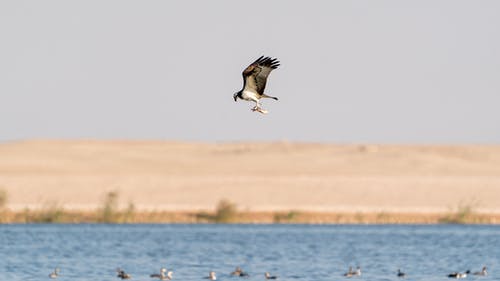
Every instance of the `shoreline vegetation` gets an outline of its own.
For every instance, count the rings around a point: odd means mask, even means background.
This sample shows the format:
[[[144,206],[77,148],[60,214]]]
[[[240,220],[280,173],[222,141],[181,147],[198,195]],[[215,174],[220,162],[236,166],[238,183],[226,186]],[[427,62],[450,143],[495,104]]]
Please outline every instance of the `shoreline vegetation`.
[[[101,208],[90,211],[66,210],[60,205],[55,203],[48,204],[39,209],[33,210],[27,208],[20,211],[14,211],[4,208],[0,209],[0,223],[4,224],[21,223],[65,223],[69,224],[90,223],[124,224],[143,223],[173,224],[177,223],[188,224],[210,223],[235,224],[241,223],[250,224],[500,224],[500,214],[491,214],[477,213],[472,205],[462,204],[446,213],[406,213],[384,212],[332,212],[288,211],[239,211],[237,205],[227,200],[220,200],[214,211],[142,211],[136,210],[133,203],[129,203],[127,208],[118,209],[118,194],[114,192],[109,192]]]
[[[236,223],[359,224],[437,224],[444,223],[475,224],[500,224],[500,145],[421,145],[305,143],[284,141],[272,142],[244,142],[200,143],[153,140],[26,140],[0,143],[0,223]]]

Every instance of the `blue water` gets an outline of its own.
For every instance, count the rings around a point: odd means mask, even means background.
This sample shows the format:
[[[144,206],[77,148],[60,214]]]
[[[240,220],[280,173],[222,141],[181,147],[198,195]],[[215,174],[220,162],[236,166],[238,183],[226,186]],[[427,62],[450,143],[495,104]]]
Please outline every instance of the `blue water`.
[[[163,267],[174,270],[174,280],[201,280],[211,269],[217,272],[218,280],[264,280],[263,273],[268,271],[279,276],[279,280],[349,280],[341,275],[351,266],[362,266],[362,276],[349,279],[356,281],[371,280],[398,280],[395,273],[399,267],[408,274],[407,280],[450,280],[445,276],[452,271],[479,270],[484,265],[488,266],[490,275],[483,277],[470,276],[465,280],[500,280],[500,226],[476,226],[442,225],[429,226],[367,225],[360,226],[334,225],[327,226],[313,225],[56,225],[0,225],[0,280],[49,280],[48,275],[55,267],[61,268],[59,280],[117,280],[115,269],[120,266],[133,276],[133,280],[153,280],[148,276]],[[251,275],[248,279],[228,276],[236,266],[240,266]]]

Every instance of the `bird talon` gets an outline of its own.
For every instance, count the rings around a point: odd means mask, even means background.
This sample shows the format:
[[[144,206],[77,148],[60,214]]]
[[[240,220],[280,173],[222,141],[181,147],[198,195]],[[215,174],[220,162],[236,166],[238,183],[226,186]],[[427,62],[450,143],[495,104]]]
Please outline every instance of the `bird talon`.
[[[261,108],[257,108],[259,109],[255,110],[263,114],[267,114],[268,112],[268,111]]]

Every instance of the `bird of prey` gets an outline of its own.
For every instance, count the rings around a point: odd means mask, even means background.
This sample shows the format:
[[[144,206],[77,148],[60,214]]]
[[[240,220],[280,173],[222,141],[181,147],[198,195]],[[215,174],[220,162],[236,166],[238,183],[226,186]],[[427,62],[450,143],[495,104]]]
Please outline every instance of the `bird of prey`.
[[[242,74],[244,83],[242,89],[234,94],[233,97],[236,103],[238,98],[248,101],[254,101],[256,106],[251,109],[253,111],[257,111],[264,114],[268,112],[266,110],[262,109],[260,101],[261,98],[269,98],[277,100],[279,99],[276,97],[270,96],[264,93],[268,76],[272,70],[277,68],[280,65],[278,60],[275,58],[261,56],[260,58],[259,58],[247,67],[245,69]]]

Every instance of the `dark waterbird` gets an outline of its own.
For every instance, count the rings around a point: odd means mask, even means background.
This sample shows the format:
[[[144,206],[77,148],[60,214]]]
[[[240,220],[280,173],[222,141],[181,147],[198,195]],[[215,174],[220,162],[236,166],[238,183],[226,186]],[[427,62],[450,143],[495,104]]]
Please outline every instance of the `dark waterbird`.
[[[117,273],[117,277],[123,279],[131,279],[131,275],[127,273],[122,269],[121,268],[117,268],[116,271]]]
[[[271,275],[269,272],[265,272],[265,278],[268,280],[274,279],[278,279],[278,277],[276,276]]]
[[[470,270],[467,270],[467,271],[463,273],[455,272],[448,274],[448,277],[451,278],[461,279],[462,278],[466,278],[467,276],[470,272]]]
[[[236,269],[230,274],[233,276],[245,277],[249,277],[249,274],[245,272],[238,266],[238,267],[234,268]]]

